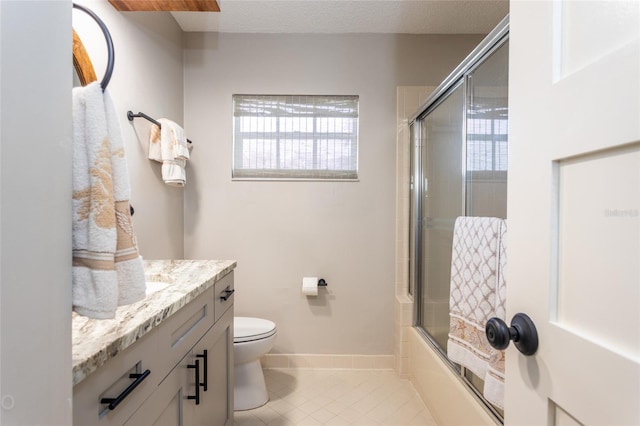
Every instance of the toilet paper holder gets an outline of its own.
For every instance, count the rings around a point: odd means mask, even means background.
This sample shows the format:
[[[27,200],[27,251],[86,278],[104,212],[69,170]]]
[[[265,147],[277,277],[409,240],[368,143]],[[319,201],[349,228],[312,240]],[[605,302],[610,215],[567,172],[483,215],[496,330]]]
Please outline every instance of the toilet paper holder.
[[[318,296],[320,287],[326,287],[327,283],[325,279],[317,277],[303,277],[302,284],[302,292],[305,296],[310,297],[314,297]]]

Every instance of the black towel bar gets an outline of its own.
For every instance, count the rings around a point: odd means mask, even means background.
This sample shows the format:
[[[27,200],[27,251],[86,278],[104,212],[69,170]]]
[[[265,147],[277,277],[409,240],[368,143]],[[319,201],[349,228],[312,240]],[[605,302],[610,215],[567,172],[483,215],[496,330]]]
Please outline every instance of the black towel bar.
[[[136,118],[143,118],[151,122],[160,128],[161,128],[161,123],[160,123],[156,120],[142,112],[137,112],[139,113],[135,114],[131,111],[127,111],[127,117],[129,121],[133,121],[135,117]],[[188,144],[192,144],[191,140],[187,139]]]

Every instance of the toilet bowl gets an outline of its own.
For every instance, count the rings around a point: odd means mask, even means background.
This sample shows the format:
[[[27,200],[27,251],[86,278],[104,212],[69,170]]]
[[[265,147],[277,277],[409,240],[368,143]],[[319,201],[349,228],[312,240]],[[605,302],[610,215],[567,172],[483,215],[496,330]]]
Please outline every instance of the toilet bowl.
[[[259,407],[267,403],[269,399],[260,360],[273,346],[277,330],[274,322],[264,319],[248,317],[234,317],[234,411],[247,410]]]

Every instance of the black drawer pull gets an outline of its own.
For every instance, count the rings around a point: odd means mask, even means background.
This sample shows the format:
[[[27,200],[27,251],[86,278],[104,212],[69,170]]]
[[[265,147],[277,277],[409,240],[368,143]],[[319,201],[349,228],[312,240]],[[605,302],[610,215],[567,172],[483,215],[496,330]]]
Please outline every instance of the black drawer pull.
[[[203,371],[204,381],[198,384],[202,385],[205,392],[207,391],[207,379],[208,375],[207,370],[208,370],[207,366],[208,358],[208,351],[204,349],[202,354],[197,354],[196,357],[201,358],[203,358]]]
[[[192,396],[191,395],[187,396],[187,399],[194,400],[196,405],[200,405],[200,371],[199,360],[195,360],[195,364],[186,365],[188,366],[186,367],[191,369],[191,368],[195,369],[195,394],[196,395]]]
[[[132,379],[136,380],[128,386],[122,393],[115,398],[102,398],[100,402],[103,404],[109,404],[108,406],[109,410],[113,410],[150,374],[150,370],[148,369],[141,374],[137,373],[128,375]]]
[[[227,301],[231,295],[235,292],[235,289],[230,289],[232,290],[227,289],[225,290],[224,291],[225,295],[220,296],[220,299],[223,301]]]

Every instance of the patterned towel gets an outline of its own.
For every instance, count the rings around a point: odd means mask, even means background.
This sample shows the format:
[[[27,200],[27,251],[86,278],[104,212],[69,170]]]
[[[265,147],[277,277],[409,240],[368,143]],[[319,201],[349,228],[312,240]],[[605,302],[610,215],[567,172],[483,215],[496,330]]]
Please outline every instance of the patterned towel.
[[[95,82],[86,86],[73,88],[73,202],[72,238],[73,256],[72,281],[73,309],[81,315],[99,319],[114,318],[117,306],[132,303],[144,298],[146,286],[142,261],[137,248],[129,209],[130,185],[122,137],[115,108],[108,94],[103,92],[99,82]]]
[[[484,380],[484,396],[488,401],[503,409],[504,403],[504,351],[495,350],[488,342],[485,333],[486,322],[492,317],[505,318],[505,298],[506,284],[504,274],[506,263],[506,223],[503,219],[483,217],[460,217],[455,221],[454,230],[451,270],[450,307],[450,328],[447,352],[451,360],[462,365]]]

